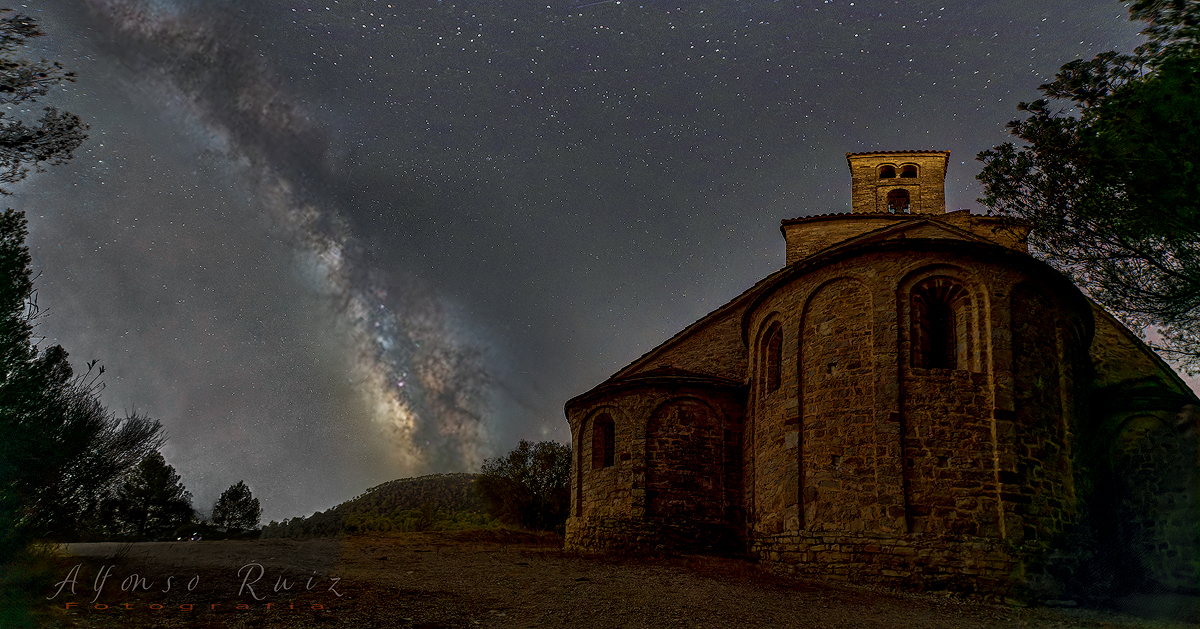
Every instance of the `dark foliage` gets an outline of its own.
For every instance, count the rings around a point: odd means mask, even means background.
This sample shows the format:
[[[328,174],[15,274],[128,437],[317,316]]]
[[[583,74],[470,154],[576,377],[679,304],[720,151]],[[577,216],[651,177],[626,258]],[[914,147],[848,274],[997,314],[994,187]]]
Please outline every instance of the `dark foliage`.
[[[0,436],[0,556],[0,561],[20,549],[32,537],[71,538],[100,515],[99,502],[119,478],[162,443],[160,423],[137,414],[120,420],[101,405],[95,375],[74,376],[65,351],[57,345],[41,352],[33,336],[33,325],[38,314],[32,280],[29,253],[25,245],[26,223],[23,214],[7,209],[0,217]]]
[[[55,108],[46,108],[38,121],[31,126],[16,118],[7,118],[0,112],[0,184],[13,184],[25,178],[31,167],[40,172],[45,165],[55,165],[64,163],[73,157],[73,151],[81,145],[86,136],[87,125],[74,114],[59,111]],[[75,81],[75,74],[64,69],[59,63],[43,60],[36,62],[16,58],[17,51],[25,47],[30,39],[44,35],[33,18],[8,10],[0,11],[0,104],[19,106],[24,103],[35,101],[46,94],[50,88],[64,81]]]
[[[1200,369],[1200,4],[1192,0],[1141,0],[1130,5],[1132,18],[1146,22],[1149,41],[1129,55],[1106,51],[1089,61],[1075,60],[1063,66],[1052,82],[1038,87],[1047,98],[1019,105],[1029,117],[1008,123],[1011,133],[1026,144],[1018,148],[1009,142],[978,154],[985,166],[979,176],[985,191],[984,204],[1001,216],[1013,219],[1012,227],[1029,226],[1031,249],[1074,278],[1091,296],[1136,329],[1152,326],[1162,330],[1158,348],[1191,370]],[[1069,109],[1057,109],[1051,102],[1065,103]]]
[[[569,509],[569,499],[571,448],[555,442],[540,442],[536,444],[523,440],[505,456],[486,460],[476,485],[489,513],[507,524],[516,524],[530,529],[553,530],[565,524]]]
[[[237,484],[224,491],[215,504],[211,519],[217,526],[224,527],[232,531],[253,529],[258,527],[262,512],[258,499],[253,497],[250,489],[240,480]]]
[[[428,502],[433,504],[436,509],[448,511],[480,511],[484,507],[472,489],[477,475],[463,473],[451,474],[438,474],[394,480],[371,488],[353,499],[335,508],[346,513],[386,513],[417,508]]]
[[[124,479],[114,494],[101,508],[112,516],[114,528],[110,532],[140,540],[169,539],[179,525],[192,522],[195,518],[190,495],[180,482],[180,477],[157,451],[142,460],[134,471]]]
[[[59,438],[56,442],[35,438],[25,440],[33,446],[27,453],[42,462],[50,461],[44,451],[59,448],[62,454],[75,453],[74,457],[47,471],[47,476],[39,476],[29,489],[28,520],[36,536],[63,541],[86,539],[103,529],[109,518],[104,505],[105,498],[115,489],[118,481],[161,444],[161,427],[158,421],[136,414],[120,421],[99,402],[99,386],[77,377],[66,390]]]
[[[482,513],[483,505],[474,488],[476,475],[463,473],[453,474],[438,474],[390,481],[369,489],[362,494],[325,512],[316,512],[312,516],[292,518],[281,523],[273,522],[263,527],[263,538],[333,536],[345,533],[403,531],[484,527],[492,524],[492,520]]]
[[[33,337],[33,325],[38,313],[30,269],[31,260],[25,244],[26,222],[22,213],[6,210],[0,218],[0,436],[0,563],[12,557],[33,537],[62,534],[93,513],[100,496],[117,477],[158,444],[159,424],[137,415],[120,421],[106,412],[97,400],[98,388],[90,374],[74,378],[64,350],[57,346],[41,351]],[[85,138],[86,125],[75,115],[50,109],[32,126],[16,118],[0,118],[0,183],[12,184],[24,178],[32,168],[64,163]],[[56,62],[31,62],[15,56],[30,40],[43,34],[33,19],[9,10],[0,11],[0,103],[21,110],[59,83],[75,79]]]

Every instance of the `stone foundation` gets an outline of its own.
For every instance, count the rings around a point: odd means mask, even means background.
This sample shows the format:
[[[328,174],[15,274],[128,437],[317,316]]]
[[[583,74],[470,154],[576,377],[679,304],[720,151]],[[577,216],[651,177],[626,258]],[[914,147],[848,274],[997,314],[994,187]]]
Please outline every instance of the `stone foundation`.
[[[631,552],[636,553],[679,552],[694,553],[741,554],[743,543],[731,527],[716,523],[700,523],[683,521],[675,524],[652,520],[637,520],[609,517],[597,518],[573,517],[568,519],[566,526],[565,549],[592,552]]]
[[[776,573],[833,580],[875,584],[911,590],[949,590],[970,594],[1020,594],[1019,587],[1027,583],[1023,565],[1016,560],[1010,544],[996,540],[978,539],[953,540],[945,539],[918,539],[890,536],[855,536],[803,532],[770,536],[756,540],[751,546],[751,554],[766,568]]]

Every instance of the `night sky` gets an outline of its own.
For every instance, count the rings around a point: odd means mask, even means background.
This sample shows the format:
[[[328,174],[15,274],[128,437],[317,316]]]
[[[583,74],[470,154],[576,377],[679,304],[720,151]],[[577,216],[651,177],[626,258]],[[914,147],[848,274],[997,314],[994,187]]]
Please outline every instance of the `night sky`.
[[[92,129],[72,163],[28,178],[6,202],[28,214],[45,344],[63,344],[79,371],[92,358],[104,363],[105,400],[118,415],[133,410],[162,420],[169,438],[163,451],[203,510],[228,486],[244,479],[264,506],[264,521],[321,511],[389,479],[435,472],[470,471],[524,439],[570,441],[562,404],[782,266],[781,218],[850,210],[846,152],[913,149],[952,150],[946,193],[950,209],[978,208],[975,153],[1005,140],[1004,124],[1063,63],[1110,49],[1131,50],[1140,40],[1123,4],[1107,0],[882,2],[873,0],[641,2],[366,0],[286,1],[49,0],[12,6],[37,18],[48,33],[27,54],[62,61],[80,78],[44,101],[80,115]]]

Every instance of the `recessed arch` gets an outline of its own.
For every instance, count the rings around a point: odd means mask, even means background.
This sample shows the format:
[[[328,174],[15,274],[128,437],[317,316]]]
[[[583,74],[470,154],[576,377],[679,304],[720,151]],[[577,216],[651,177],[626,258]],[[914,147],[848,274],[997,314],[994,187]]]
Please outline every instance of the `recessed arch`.
[[[931,369],[967,369],[971,352],[970,316],[972,303],[969,293],[960,281],[946,276],[934,276],[920,282],[911,288],[911,357],[913,367]]]
[[[608,403],[590,411],[580,425],[575,440],[576,453],[575,462],[574,512],[577,518],[584,515],[583,500],[585,484],[590,486],[597,481],[597,474],[605,475],[604,469],[613,467],[616,462],[616,453],[619,442],[617,438],[618,428],[628,421],[619,408]]]
[[[896,178],[897,174],[895,166],[891,165],[884,165],[879,167],[878,176],[879,179],[887,179]]]
[[[723,517],[721,498],[724,494],[724,415],[710,403],[699,397],[685,395],[666,400],[652,412],[647,424],[646,463],[646,513],[648,517],[719,522]]]
[[[917,178],[919,174],[918,166],[912,164],[901,165],[899,177],[902,178]]]
[[[781,324],[775,321],[768,326],[763,336],[759,351],[760,361],[760,385],[764,393],[770,393],[779,389],[781,385],[782,361],[782,343],[783,337]]]
[[[990,308],[986,286],[976,274],[960,267],[947,264],[937,264],[914,269],[898,283],[897,303],[900,307],[901,347],[902,362],[916,368],[962,369],[977,372],[984,371],[989,358],[988,347],[983,336]]]
[[[897,417],[904,521],[896,523],[913,536],[965,535],[1004,538],[1016,529],[1006,516],[999,473],[1004,470],[1002,435],[995,426],[1006,410],[994,403],[987,378],[975,377],[987,368],[990,346],[987,335],[997,326],[989,317],[988,288],[980,276],[991,278],[987,264],[962,267],[942,262],[915,267],[897,284],[897,366],[902,387]],[[975,499],[970,505],[955,503],[951,496],[960,491],[969,491]]]
[[[874,347],[875,312],[870,287],[858,278],[842,276],[833,278],[817,287],[806,299],[799,327],[797,402],[800,415],[796,453],[797,459],[796,494],[784,503],[795,500],[799,528],[811,530],[837,530],[842,523],[858,519],[876,525],[878,519],[871,516],[868,495],[873,495],[873,474],[866,471],[866,453],[874,449],[873,393],[875,380]]]

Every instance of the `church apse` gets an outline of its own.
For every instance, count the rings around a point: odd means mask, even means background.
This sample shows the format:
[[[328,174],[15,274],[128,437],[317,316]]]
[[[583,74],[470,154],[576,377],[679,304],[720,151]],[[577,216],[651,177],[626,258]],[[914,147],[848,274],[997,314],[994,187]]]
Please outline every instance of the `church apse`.
[[[1066,277],[1026,253],[1022,230],[999,231],[994,218],[945,209],[946,151],[883,151],[847,154],[851,177],[851,212],[785,219],[780,226],[786,242],[784,266],[565,406],[577,454],[566,546],[578,550],[677,551],[745,554],[775,572],[927,590],[945,589],[991,596],[1061,597],[1096,574],[1097,588],[1117,587],[1116,573],[1136,574],[1120,584],[1181,590],[1200,569],[1197,547],[1196,434],[1172,427],[1167,418],[1200,401],[1157,356],[1085,297]],[[1104,554],[1127,538],[1136,551]]]

